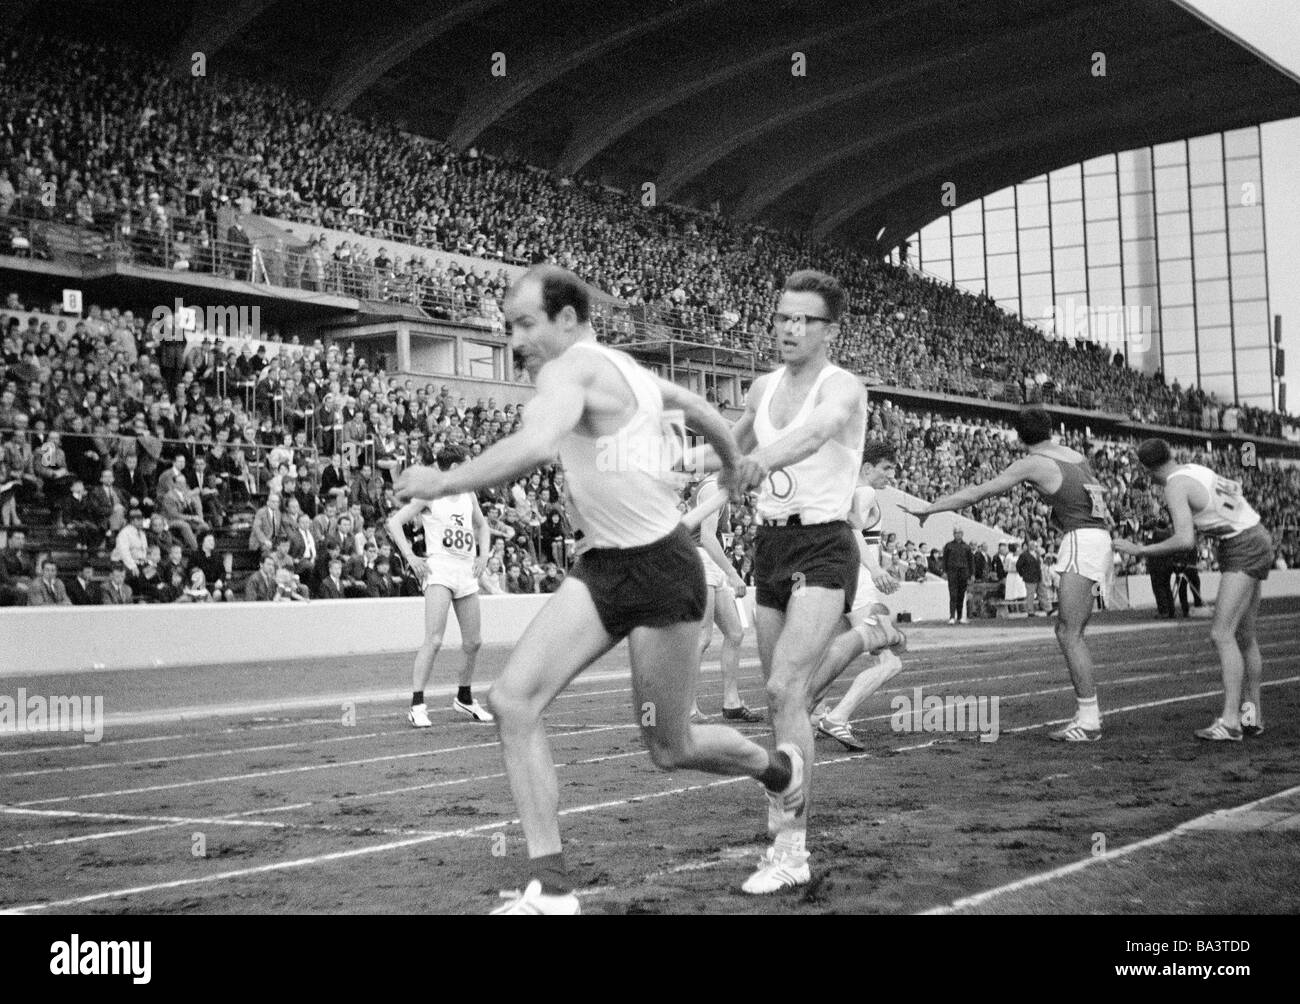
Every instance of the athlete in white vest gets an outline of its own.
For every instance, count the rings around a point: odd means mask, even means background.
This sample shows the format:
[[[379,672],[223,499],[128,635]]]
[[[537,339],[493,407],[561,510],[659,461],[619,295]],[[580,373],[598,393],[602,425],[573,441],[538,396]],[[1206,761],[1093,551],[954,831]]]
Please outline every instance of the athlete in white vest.
[[[718,538],[718,524],[730,496],[718,486],[716,475],[709,474],[703,478],[694,491],[692,508],[681,519],[690,534],[704,567],[708,595],[700,642],[701,659],[710,646],[715,623],[724,635],[720,661],[723,677],[723,716],[724,720],[756,723],[764,720],[763,714],[750,709],[744,704],[739,691],[739,654],[745,630],[738,607],[738,600],[746,595],[747,585],[731,565]],[[696,707],[692,713],[692,721],[708,720]]]
[[[1241,484],[1198,464],[1175,464],[1168,441],[1159,438],[1142,441],[1136,453],[1154,482],[1165,487],[1165,502],[1173,522],[1173,536],[1159,543],[1144,545],[1125,540],[1114,540],[1113,547],[1118,553],[1149,558],[1193,549],[1198,531],[1216,539],[1221,577],[1210,634],[1219,656],[1224,686],[1222,714],[1209,727],[1195,731],[1197,738],[1210,741],[1240,741],[1244,733],[1257,734],[1263,731],[1260,697],[1263,667],[1255,629],[1263,582],[1268,576],[1275,558],[1272,539],[1253,507],[1244,499]]]
[[[413,670],[413,693],[407,721],[415,728],[431,727],[424,692],[431,677],[444,635],[449,607],[454,607],[462,639],[463,665],[458,680],[458,692],[452,703],[453,710],[481,723],[494,720],[472,695],[472,682],[481,635],[478,577],[486,563],[490,547],[490,531],[475,495],[469,491],[431,501],[413,500],[396,511],[387,520],[388,535],[419,580],[425,600],[425,638],[416,655]],[[468,453],[460,446],[450,445],[436,456],[439,469],[448,470],[468,459]],[[417,555],[403,528],[418,519],[423,531],[424,555]]]
[[[888,443],[870,442],[863,450],[860,483],[854,494],[854,508],[850,515],[850,524],[856,532],[860,562],[855,600],[845,628],[826,650],[814,674],[810,688],[810,705],[815,706],[852,661],[865,652],[878,655],[871,664],[857,675],[844,696],[832,710],[812,715],[818,732],[834,738],[850,750],[859,751],[866,748],[853,732],[850,724],[858,707],[903,669],[897,648],[871,649],[880,640],[873,629],[879,627],[879,617],[890,615],[884,597],[900,588],[898,580],[882,569],[879,559],[882,515],[877,491],[888,485],[894,473],[895,459],[893,448]]]
[[[756,630],[778,749],[787,752],[803,775],[803,789],[780,796],[769,795],[768,828],[776,839],[742,889],[758,895],[809,882],[810,875],[806,830],[814,748],[807,703],[810,678],[845,614],[852,609],[860,555],[849,522],[866,428],[866,393],[859,379],[828,362],[827,349],[846,307],[846,294],[836,278],[809,269],[789,275],[770,323],[784,365],[753,382],[744,413],[735,428],[737,441],[768,472],[762,483],[758,503],[760,522],[755,554]],[[889,645],[903,639],[888,622],[872,629]]]
[[[787,796],[801,784],[788,754],[767,750],[723,725],[691,725],[689,718],[699,658],[699,633],[706,592],[703,568],[680,517],[673,467],[680,463],[682,442],[664,435],[665,408],[675,409],[710,442],[721,460],[720,485],[739,492],[757,483],[761,471],[740,453],[725,420],[699,396],[649,374],[625,354],[598,344],[590,322],[589,288],[571,272],[543,264],[528,270],[510,290],[503,307],[515,350],[532,377],[537,391],[525,408],[523,430],[498,442],[466,465],[446,472],[411,467],[396,485],[399,498],[435,498],[505,482],[561,457],[575,525],[582,530],[584,547],[576,566],[525,630],[488,698],[497,720],[508,777],[528,847],[529,865],[526,887],[498,912],[517,914],[578,913],[564,865],[558,818],[558,783],[542,719],[544,711],[571,680],[625,637],[629,643],[634,705],[645,744],[658,767],[754,777],[779,796]]]

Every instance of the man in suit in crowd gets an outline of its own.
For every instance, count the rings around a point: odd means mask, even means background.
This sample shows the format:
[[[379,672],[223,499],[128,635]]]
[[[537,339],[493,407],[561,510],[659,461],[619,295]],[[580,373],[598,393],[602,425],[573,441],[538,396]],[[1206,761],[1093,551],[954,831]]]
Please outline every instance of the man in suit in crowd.
[[[57,564],[51,559],[46,558],[41,567],[41,578],[31,585],[29,593],[29,605],[71,605],[65,586],[58,578]]]
[[[281,497],[276,492],[268,495],[266,505],[256,511],[247,547],[251,551],[260,551],[264,554],[273,549],[275,540],[282,530],[283,516],[280,509]]]
[[[114,562],[111,568],[110,581],[103,586],[100,596],[100,603],[107,605],[128,605],[134,602],[133,592],[130,586],[126,581],[126,566],[119,562]]]
[[[258,571],[250,575],[245,585],[244,600],[252,602],[269,602],[274,600],[277,592],[276,581],[276,563],[273,554],[269,552],[262,555],[260,567]]]
[[[321,599],[342,599],[346,596],[344,583],[342,577],[342,561],[336,554],[329,558],[326,575],[321,578],[317,588],[317,597]]]
[[[92,565],[86,562],[80,570],[78,575],[67,587],[67,594],[72,605],[97,605],[100,601],[100,589],[94,578]]]

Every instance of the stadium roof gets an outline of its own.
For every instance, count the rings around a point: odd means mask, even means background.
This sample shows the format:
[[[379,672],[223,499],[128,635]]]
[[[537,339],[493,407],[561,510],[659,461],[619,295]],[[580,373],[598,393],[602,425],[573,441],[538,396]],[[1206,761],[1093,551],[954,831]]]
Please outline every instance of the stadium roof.
[[[135,4],[17,0],[6,5],[20,35],[35,30],[75,30],[167,55],[184,71],[193,51],[204,51],[210,67],[272,81],[331,106],[398,123],[413,131],[641,192],[643,182],[655,182],[658,200],[721,209],[743,219],[871,244],[890,247],[949,209],[939,201],[945,181],[954,183],[959,204],[1054,168],[1110,152],[1300,115],[1300,84],[1170,0],[550,0],[545,4],[484,0],[293,0],[141,0]],[[504,54],[505,76],[492,76],[496,53]],[[795,75],[794,53],[803,53],[807,75]],[[1094,75],[1095,52],[1105,56],[1105,76]]]

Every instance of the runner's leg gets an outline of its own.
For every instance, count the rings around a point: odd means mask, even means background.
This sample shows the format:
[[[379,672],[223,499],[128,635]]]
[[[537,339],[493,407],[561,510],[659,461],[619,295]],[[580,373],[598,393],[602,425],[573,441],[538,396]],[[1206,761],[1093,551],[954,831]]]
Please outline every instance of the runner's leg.
[[[842,590],[808,585],[791,596],[782,628],[771,655],[771,670],[767,682],[768,699],[777,745],[792,743],[802,751],[804,763],[804,810],[801,829],[806,829],[811,791],[811,776],[813,760],[813,733],[808,714],[807,697],[809,681],[843,615],[844,594]]]
[[[451,593],[446,587],[435,585],[429,587],[425,592],[425,638],[416,654],[413,669],[413,692],[420,693],[426,688],[431,678],[436,658],[440,650],[446,625],[448,610],[451,603]]]
[[[721,664],[724,686],[723,709],[733,709],[741,707],[743,703],[739,692],[740,660],[740,648],[743,641],[744,629],[737,610],[735,593],[728,585],[711,591],[714,595],[713,621],[723,633],[723,642],[721,654]]]
[[[1061,572],[1058,594],[1058,618],[1055,628],[1056,637],[1066,662],[1077,697],[1081,700],[1094,700],[1096,695],[1092,658],[1083,635],[1092,614],[1096,584],[1093,580],[1074,572]]]
[[[1256,624],[1262,591],[1262,581],[1254,580],[1254,595],[1238,627],[1237,640],[1244,661],[1244,671],[1242,689],[1242,700],[1251,702],[1255,705],[1257,713],[1262,715],[1261,690],[1263,672],[1262,657],[1258,644]]]
[[[603,628],[587,587],[577,578],[567,578],[525,630],[490,693],[491,710],[496,717],[507,774],[531,858],[561,853],[561,841],[558,820],[558,784],[552,755],[541,717],[554,698],[583,670],[617,643]]]
[[[465,659],[457,682],[460,687],[467,687],[471,686],[475,670],[477,656],[481,646],[481,611],[478,593],[472,593],[467,596],[452,600],[462,638],[462,651]]]
[[[726,775],[747,775],[758,778],[770,768],[770,752],[726,725],[692,725],[688,719],[694,700],[694,683],[697,677],[698,623],[686,622],[668,627],[634,629],[629,636],[635,710],[644,741],[656,765],[666,770],[691,769]]]
[[[1259,582],[1243,572],[1225,572],[1221,578],[1210,634],[1219,656],[1224,686],[1223,723],[1231,728],[1239,727],[1240,708],[1245,667],[1244,654],[1237,637],[1239,628],[1256,600]]]

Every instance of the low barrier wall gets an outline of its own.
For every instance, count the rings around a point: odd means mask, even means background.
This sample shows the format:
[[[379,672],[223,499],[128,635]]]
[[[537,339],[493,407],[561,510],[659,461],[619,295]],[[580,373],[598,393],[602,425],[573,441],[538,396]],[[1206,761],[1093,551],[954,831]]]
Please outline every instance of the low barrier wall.
[[[225,663],[245,663],[286,658],[332,657],[408,651],[413,654],[423,636],[423,599],[408,598],[375,600],[359,599],[289,603],[6,608],[0,611],[0,676]],[[549,597],[542,595],[481,597],[484,644],[513,645]],[[893,611],[909,613],[913,622],[944,622],[948,614],[947,583],[936,579],[922,583],[904,583],[889,599]],[[1148,576],[1120,579],[1111,605],[1116,608],[1155,609]],[[1264,597],[1300,596],[1300,570],[1275,571],[1264,584]],[[1217,594],[1219,573],[1202,573],[1202,589],[1208,602]],[[460,646],[459,628],[451,617],[443,643],[448,650]],[[752,618],[753,592],[746,599]]]

